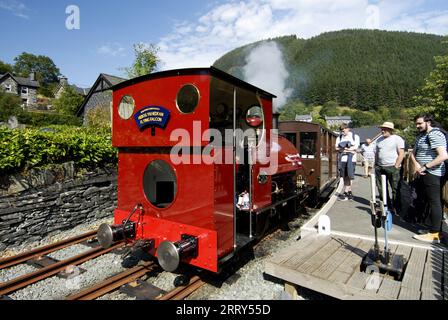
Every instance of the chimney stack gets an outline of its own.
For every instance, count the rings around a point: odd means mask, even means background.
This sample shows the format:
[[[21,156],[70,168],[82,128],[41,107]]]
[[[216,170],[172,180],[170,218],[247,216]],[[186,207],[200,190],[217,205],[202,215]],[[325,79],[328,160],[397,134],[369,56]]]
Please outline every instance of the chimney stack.
[[[278,131],[279,127],[279,121],[280,113],[275,112],[274,114],[273,112],[273,127],[274,131],[276,128]]]
[[[61,76],[59,79],[61,85],[63,86],[68,85],[68,78],[64,76]]]
[[[33,72],[32,71],[29,75],[29,77],[31,81],[35,81],[35,73]]]

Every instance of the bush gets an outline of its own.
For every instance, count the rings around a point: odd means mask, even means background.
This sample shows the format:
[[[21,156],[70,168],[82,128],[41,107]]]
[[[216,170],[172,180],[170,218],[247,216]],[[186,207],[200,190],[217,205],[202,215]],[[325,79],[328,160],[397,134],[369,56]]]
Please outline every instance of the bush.
[[[77,93],[73,87],[69,86],[65,86],[59,99],[55,99],[53,103],[55,108],[59,113],[69,115],[75,115],[77,112],[79,107],[83,103],[84,99],[81,95]]]
[[[8,93],[5,93],[1,88],[0,90],[0,120],[1,122],[5,122],[12,116],[17,116],[21,114],[22,110],[20,106],[21,102],[19,98],[19,97],[16,96]]]
[[[52,126],[50,130],[27,129],[23,130],[11,130],[4,128],[0,128],[0,174],[6,174],[21,171],[25,171],[34,167],[39,167],[51,164],[60,164],[73,160],[78,167],[91,169],[103,165],[117,163],[117,150],[112,147],[110,129],[98,129],[94,130],[87,128],[60,126]]]
[[[82,121],[77,117],[72,115],[68,115],[52,113],[27,112],[23,112],[17,116],[20,123],[28,125],[35,127],[39,127],[51,125],[69,125],[78,126],[82,125]]]
[[[109,128],[111,127],[111,111],[110,106],[98,106],[98,107],[88,110],[87,114],[86,115],[86,122],[88,126],[102,128],[100,127]]]

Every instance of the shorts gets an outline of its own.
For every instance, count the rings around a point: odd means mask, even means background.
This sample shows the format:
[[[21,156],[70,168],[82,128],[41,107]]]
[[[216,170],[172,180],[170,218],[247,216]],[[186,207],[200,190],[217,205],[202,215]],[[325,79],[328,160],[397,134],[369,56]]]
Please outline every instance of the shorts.
[[[374,166],[374,159],[364,159],[363,164],[363,166],[373,168]]]
[[[350,162],[340,162],[339,165],[339,169],[340,177],[344,178],[348,177],[352,180],[354,180],[355,174],[355,169],[356,163]]]

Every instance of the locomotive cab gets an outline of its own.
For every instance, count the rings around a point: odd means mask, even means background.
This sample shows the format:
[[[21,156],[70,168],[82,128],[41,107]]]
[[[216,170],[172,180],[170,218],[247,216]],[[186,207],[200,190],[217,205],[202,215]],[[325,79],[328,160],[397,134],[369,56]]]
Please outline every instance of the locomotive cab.
[[[129,80],[113,87],[113,145],[118,148],[118,204],[114,214],[114,226],[101,226],[98,233],[99,241],[106,246],[121,240],[143,244],[151,255],[158,258],[160,264],[166,271],[175,271],[181,262],[214,272],[219,272],[222,263],[232,257],[236,251],[263,233],[268,218],[278,206],[286,207],[298,195],[294,178],[301,165],[296,148],[285,139],[272,132],[272,99],[276,96],[212,67],[204,69],[186,69],[160,72]]]

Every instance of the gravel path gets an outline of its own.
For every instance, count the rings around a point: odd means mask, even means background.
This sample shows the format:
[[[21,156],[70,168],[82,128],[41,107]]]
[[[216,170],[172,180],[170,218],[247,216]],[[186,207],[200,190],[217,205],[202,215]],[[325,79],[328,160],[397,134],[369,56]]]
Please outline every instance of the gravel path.
[[[121,264],[121,256],[114,254],[107,254],[80,265],[79,267],[86,270],[86,272],[80,274],[76,270],[73,276],[68,279],[62,279],[55,276],[36,283],[16,292],[12,293],[10,297],[15,300],[62,300],[68,295],[74,293],[83,288],[91,286],[105,279],[125,270],[125,269]]]
[[[91,247],[80,244],[77,244],[54,252],[47,255],[48,256],[55,259],[60,261],[65,260],[83,253],[92,249]]]
[[[1,270],[0,271],[0,283],[2,282],[6,282],[18,277],[32,272],[37,270],[37,269],[31,266],[24,264],[23,265],[19,265]]]

